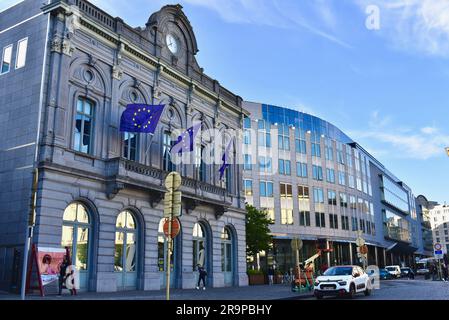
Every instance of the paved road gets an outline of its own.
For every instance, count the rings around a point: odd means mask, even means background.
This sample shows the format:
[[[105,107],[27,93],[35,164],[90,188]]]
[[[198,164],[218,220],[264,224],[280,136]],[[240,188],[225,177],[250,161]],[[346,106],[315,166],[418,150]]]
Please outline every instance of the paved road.
[[[399,280],[389,280],[380,282],[380,289],[374,290],[372,296],[366,297],[362,294],[356,295],[356,300],[449,300],[449,282],[422,280],[412,280],[403,279]],[[328,297],[325,299],[334,299],[336,298]]]

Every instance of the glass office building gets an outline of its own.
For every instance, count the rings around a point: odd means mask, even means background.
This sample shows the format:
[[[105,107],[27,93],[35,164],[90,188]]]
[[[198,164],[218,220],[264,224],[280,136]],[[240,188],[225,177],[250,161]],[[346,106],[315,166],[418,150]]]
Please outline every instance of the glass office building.
[[[316,269],[337,264],[360,264],[355,241],[360,233],[368,246],[368,263],[383,266],[394,263],[412,265],[414,256],[422,254],[422,238],[418,232],[422,229],[416,227],[418,223],[412,191],[386,170],[384,166],[352,139],[332,124],[312,115],[281,107],[245,101],[244,106],[251,114],[244,122],[243,154],[245,159],[244,174],[244,189],[247,203],[266,211],[268,217],[272,219],[271,231],[274,238],[273,249],[268,252],[260,252],[260,266],[264,268],[273,265],[284,274],[295,267],[295,254],[291,247],[291,240],[296,237],[302,238],[304,246],[300,253],[300,262],[305,260],[317,252],[318,239],[322,239],[330,251],[320,256],[315,263]]]

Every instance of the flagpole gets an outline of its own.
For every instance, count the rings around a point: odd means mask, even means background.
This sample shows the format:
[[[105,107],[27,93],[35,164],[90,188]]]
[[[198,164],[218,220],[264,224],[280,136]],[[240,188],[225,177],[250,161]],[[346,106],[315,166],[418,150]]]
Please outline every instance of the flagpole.
[[[146,166],[147,164],[147,156],[152,144],[153,136],[154,138],[154,133],[149,133],[150,137],[149,142],[149,144],[145,152],[145,157],[144,162]],[[151,158],[150,157],[150,162],[151,162]],[[151,167],[151,163],[149,164]]]

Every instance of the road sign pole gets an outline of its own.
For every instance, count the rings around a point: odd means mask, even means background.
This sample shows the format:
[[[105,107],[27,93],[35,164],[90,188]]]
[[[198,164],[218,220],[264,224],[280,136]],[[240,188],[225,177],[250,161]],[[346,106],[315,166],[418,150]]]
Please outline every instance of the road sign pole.
[[[172,240],[171,236],[172,226],[172,215],[170,215],[169,220],[168,227],[167,248],[167,256],[166,269],[167,267],[166,274],[166,300],[170,300],[170,280],[171,264]]]
[[[165,181],[165,185],[168,191],[166,194],[164,202],[164,216],[169,220],[165,222],[168,223],[168,231],[166,235],[167,242],[166,263],[166,300],[170,300],[170,284],[171,262],[171,258],[173,250],[173,239],[176,235],[172,237],[173,223],[173,218],[181,215],[181,191],[175,192],[181,185],[181,176],[176,172],[172,172],[167,175]],[[179,223],[177,220],[177,225],[176,230],[179,231]]]

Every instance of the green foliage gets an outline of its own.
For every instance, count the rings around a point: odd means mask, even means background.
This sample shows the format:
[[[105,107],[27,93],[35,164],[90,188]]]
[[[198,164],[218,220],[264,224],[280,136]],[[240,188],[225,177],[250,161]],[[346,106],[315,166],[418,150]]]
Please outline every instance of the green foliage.
[[[247,204],[246,207],[247,214],[246,217],[246,234],[247,254],[252,257],[262,250],[266,251],[270,249],[272,242],[272,237],[270,233],[269,225],[274,223],[272,220],[267,218],[266,213],[263,211],[258,210],[254,207]]]
[[[258,270],[254,269],[253,271],[253,269],[249,269],[247,272],[248,275],[262,275],[264,274],[262,270]]]

